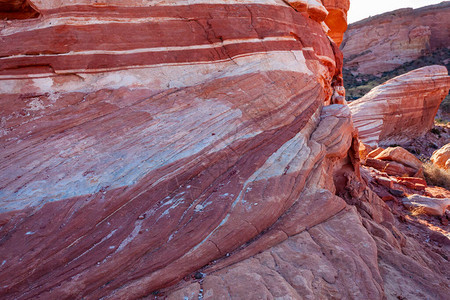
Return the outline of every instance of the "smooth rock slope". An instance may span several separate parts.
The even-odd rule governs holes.
[[[1,100],[2,112],[0,177],[1,187],[1,292],[3,298],[114,297],[139,297],[176,282],[188,274],[244,244],[276,222],[299,198],[312,171],[320,178],[326,169],[333,169],[327,158],[345,158],[353,137],[348,108],[342,107],[329,120],[321,112],[323,105],[332,103],[335,83],[341,82],[339,49],[326,35],[324,23],[299,12],[282,1],[192,1],[186,6],[183,1],[112,1],[102,5],[89,1],[34,1],[34,5],[43,16],[36,19],[16,20],[1,28]],[[319,142],[311,137],[322,117],[335,126],[347,126],[344,136],[333,136],[326,127],[320,131]],[[323,219],[327,219],[344,208],[342,200],[340,205],[325,207]],[[334,143],[327,149],[325,141]]]
[[[435,151],[432,155],[430,159],[432,163],[440,168],[447,170],[450,170],[450,143],[445,145],[441,148]]]
[[[328,7],[345,11],[349,1],[341,1],[219,0],[93,1],[89,0],[61,1],[32,0],[27,2],[41,15],[37,18],[5,20],[0,28],[0,288],[1,299],[138,299],[142,298],[197,299],[284,297],[379,299],[396,296],[443,298],[449,293],[447,260],[439,254],[427,252],[419,243],[400,232],[388,206],[370,190],[360,174],[357,135],[348,106],[337,104],[342,102],[342,54],[329,36]]]

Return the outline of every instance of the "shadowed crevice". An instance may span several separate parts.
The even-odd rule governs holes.
[[[17,19],[25,19],[36,18],[40,16],[40,13],[31,6],[28,0],[0,0],[0,19],[4,20]]]

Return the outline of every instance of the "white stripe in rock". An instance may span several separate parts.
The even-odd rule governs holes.
[[[59,75],[51,73],[27,76],[23,75],[10,76],[5,74],[1,76],[0,94],[13,94],[36,93],[92,92],[102,89],[117,89],[124,86],[131,86],[135,89],[140,88],[163,90],[169,88],[179,88],[196,85],[208,80],[250,74],[255,72],[280,71],[298,72],[309,75],[313,74],[308,68],[302,50],[284,51],[258,52],[234,57],[230,59],[216,61],[175,64],[163,64],[122,68],[114,68],[90,70],[66,70],[60,73],[74,74],[71,80],[60,80]],[[69,78],[64,74],[65,79]]]
[[[20,58],[47,57],[61,57],[68,56],[91,55],[101,54],[114,55],[122,55],[142,53],[162,52],[173,51],[199,50],[204,49],[211,49],[229,45],[248,43],[256,43],[278,41],[297,41],[293,36],[278,36],[276,37],[252,38],[240,39],[230,39],[215,43],[198,45],[184,46],[157,47],[147,48],[141,48],[129,50],[96,50],[74,51],[66,52],[68,53],[50,54],[24,55],[11,55],[13,56],[0,57],[0,60],[7,60]]]

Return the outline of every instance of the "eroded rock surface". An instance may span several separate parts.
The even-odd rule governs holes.
[[[444,199],[428,197],[414,194],[407,197],[402,200],[403,204],[409,209],[419,214],[425,214],[441,216],[445,214],[447,207],[450,207],[450,198],[442,198]]]
[[[416,9],[407,8],[372,17],[350,25],[346,33],[341,47],[344,54],[346,68],[352,71],[353,75],[362,74],[380,74],[384,72],[393,70],[403,64],[414,60],[438,48],[445,48],[450,46],[450,39],[448,33],[450,29],[450,1],[445,1],[440,4]]]
[[[373,147],[380,145],[403,144],[423,135],[433,127],[435,117],[440,104],[448,93],[450,86],[450,79],[446,67],[437,65],[420,68],[394,78],[373,89],[363,97],[349,104],[352,113],[353,121],[359,132],[359,137],[364,143]]]
[[[295,10],[282,1],[227,1],[219,2],[195,1],[188,5],[181,1],[118,1],[100,4],[90,1],[35,1],[35,5],[44,16],[26,22],[16,21],[1,29],[1,143],[1,256],[3,260],[0,277],[2,298],[115,297],[137,298],[168,285],[242,245],[275,223],[297,201],[313,171],[319,169],[317,181],[325,171],[334,167],[329,160],[346,157],[353,138],[349,109],[343,106],[327,117],[323,105],[331,102],[341,62],[337,47],[326,35],[323,24]],[[317,141],[311,138],[322,118],[326,122],[335,122],[334,126],[321,129]],[[344,208],[323,207],[326,219]],[[335,135],[344,124],[349,128],[344,135]]]
[[[343,1],[339,0],[323,0],[323,2],[328,11],[327,19],[326,17],[325,22],[331,30],[327,33],[339,46],[342,43],[344,34],[347,29],[347,12],[350,6],[350,0]]]
[[[304,12],[281,0],[233,1],[101,1],[34,1],[29,2],[42,14],[39,19],[15,20],[0,28],[0,78],[1,124],[0,135],[0,298],[5,299],[54,299],[78,298],[93,299],[186,298],[229,298],[288,297],[380,299],[402,295],[441,298],[448,294],[448,268],[435,268],[449,263],[443,256],[427,252],[396,229],[397,221],[388,208],[360,176],[357,135],[348,106],[337,104],[342,96],[342,55],[326,33],[327,1],[302,1],[309,5]],[[335,8],[348,5],[333,1]]]
[[[376,244],[362,224],[356,210],[350,209],[341,212],[330,219],[308,230],[294,236],[288,240],[276,246],[253,257],[233,265],[225,269],[206,276],[202,283],[202,293],[204,299],[240,299],[244,298],[263,299],[279,297],[287,299],[330,298],[358,298],[365,294],[380,300],[383,296],[382,280],[378,270]],[[355,280],[360,285],[355,285]]]
[[[432,163],[441,168],[446,170],[450,170],[450,143],[443,146],[443,147],[439,149],[434,152],[433,153],[430,159]]]

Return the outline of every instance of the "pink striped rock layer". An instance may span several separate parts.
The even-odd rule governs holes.
[[[163,291],[168,298],[190,295],[194,298],[243,297],[257,298],[261,296],[380,299],[404,292],[412,296],[445,297],[446,276],[437,266],[445,264],[442,257],[433,257],[394,229],[395,220],[385,205],[359,179],[357,141],[348,106],[332,104],[342,93],[342,55],[326,34],[325,24],[308,13],[298,12],[281,0],[233,1],[173,0],[149,1],[32,1],[28,2],[41,14],[40,18],[11,21],[1,28],[0,111],[0,298],[5,299],[137,299]],[[182,278],[199,270],[207,274],[205,280],[184,288]],[[409,257],[424,257],[420,262]]]
[[[326,35],[322,24],[296,11],[281,1],[225,1],[214,4],[202,0],[185,6],[180,0],[149,4],[119,0],[115,6],[92,5],[91,1],[77,1],[66,5],[57,1],[33,1],[42,17],[36,19],[16,20],[1,29],[0,72],[1,129],[0,192],[1,256],[0,295],[6,299],[87,297],[137,298],[176,282],[191,272],[228,253],[264,232],[302,198],[310,174],[325,178],[333,167],[329,160],[345,158],[353,140],[349,109],[342,106],[321,111],[324,104],[331,103],[336,82],[340,82],[339,51]],[[337,213],[345,207],[343,200],[338,205],[326,207],[323,217],[305,222],[306,227]],[[313,185],[312,193],[323,189],[323,185]],[[294,226],[291,235],[303,229]],[[323,129],[322,122],[335,125]],[[327,201],[334,199],[329,191]],[[346,134],[336,134],[342,128]],[[271,245],[259,243],[265,249]]]
[[[361,98],[349,104],[352,114],[353,121],[359,132],[359,137],[362,142],[372,147],[380,145],[403,144],[423,135],[431,129],[440,104],[449,92],[450,86],[450,77],[445,66],[434,65],[417,69],[392,79],[374,88],[367,94]]]

